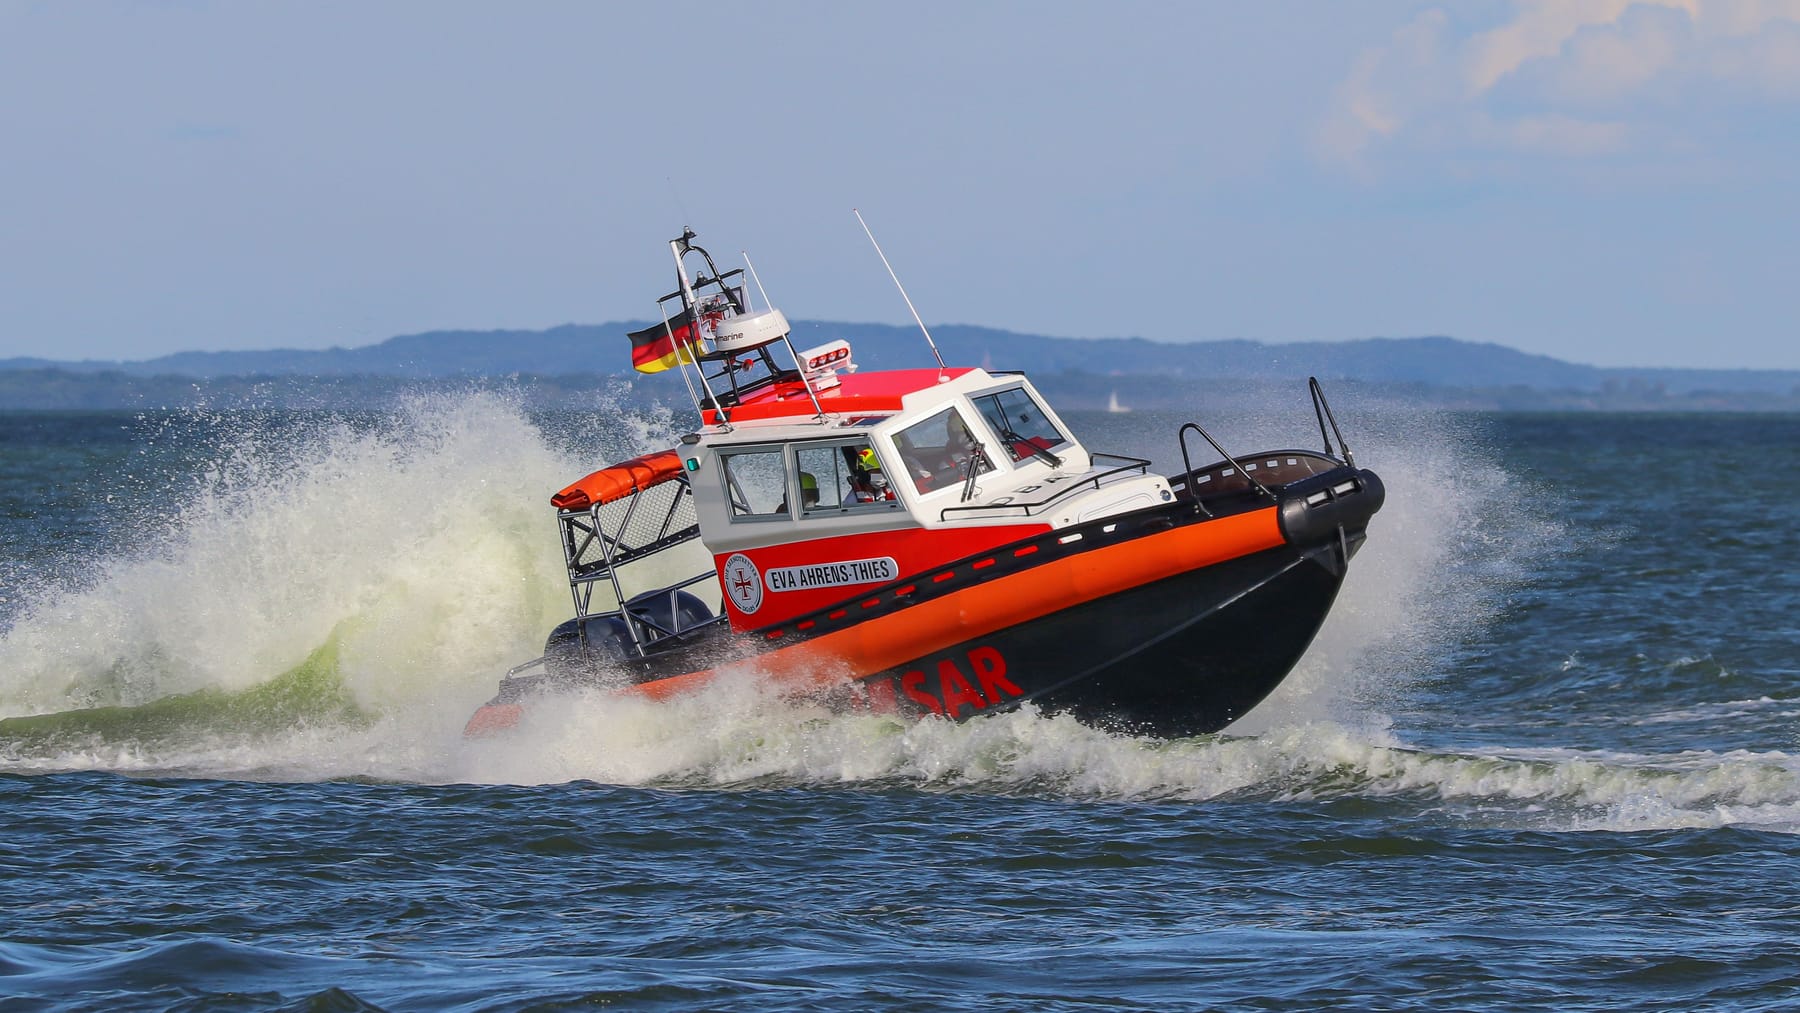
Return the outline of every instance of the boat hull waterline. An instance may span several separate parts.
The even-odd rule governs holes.
[[[1381,506],[1385,490],[1375,473],[1343,465],[1267,490],[1275,503],[1250,490],[1198,502],[1184,494],[1173,503],[1037,535],[869,590],[784,624],[736,634],[714,624],[643,658],[619,658],[590,636],[572,636],[546,655],[541,671],[509,677],[468,723],[467,735],[491,734],[517,725],[533,695],[592,688],[659,699],[695,691],[749,663],[763,680],[850,709],[962,720],[1027,704],[1121,731],[1178,737],[1219,731],[1267,697],[1299,661],[1328,614],[1369,519]]]

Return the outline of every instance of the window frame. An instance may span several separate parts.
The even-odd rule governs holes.
[[[874,452],[889,483],[889,489],[894,491],[894,499],[845,504],[842,499],[847,492],[836,492],[836,498],[828,502],[821,496],[818,504],[811,508],[801,507],[798,517],[803,521],[828,517],[905,510],[896,487],[895,473],[889,466],[889,455],[877,442],[872,431],[823,439],[811,440],[790,444],[794,457],[794,480],[797,486],[799,473],[804,470],[800,462],[800,453],[812,450],[828,450],[839,454],[846,447],[867,447]]]
[[[919,418],[911,424],[894,429],[889,434],[889,440],[894,446],[896,456],[905,468],[913,494],[923,498],[935,496],[948,490],[960,488],[968,476],[963,474],[938,486],[936,474],[944,468],[927,469],[933,472],[934,488],[922,489],[918,484],[920,479],[900,448],[900,441],[908,431],[927,424],[948,413],[953,413],[971,438],[983,444],[984,450],[987,442],[981,439],[984,434],[997,439],[989,431],[985,420],[966,396],[943,404],[923,418]],[[996,475],[1002,473],[1001,465],[993,460],[991,454],[984,454],[979,460],[987,464],[985,469],[977,471],[976,475]],[[968,416],[963,413],[962,407],[968,407],[979,420],[978,425],[971,425]],[[907,445],[915,451],[921,448],[907,439]],[[935,448],[947,452],[951,449],[947,443]],[[944,438],[949,439],[947,424]]]
[[[1036,393],[1023,384],[1013,384],[974,393],[967,396],[971,406],[991,436],[1008,456],[1008,463],[1014,470],[1034,461],[1047,465],[1037,454],[1016,455],[1013,445],[1004,435],[1005,431],[1020,432],[1010,425],[1003,430],[995,428],[993,421],[981,407],[982,399],[991,399],[1004,418],[1004,408],[999,401],[1001,397],[1016,392],[1023,395],[1037,411],[1044,423],[1049,424],[1061,441],[1041,449],[1053,452],[1075,446],[1075,441],[1058,418],[1051,413]]]
[[[790,521],[794,519],[798,488],[798,477],[786,444],[749,444],[718,448],[716,454],[719,459],[718,472],[730,523],[766,523],[772,521]],[[731,469],[731,459],[738,456],[767,455],[772,453],[780,460],[783,473],[782,487],[784,491],[782,502],[787,508],[766,513],[739,513],[737,507],[738,500],[734,497],[734,486],[738,485]]]

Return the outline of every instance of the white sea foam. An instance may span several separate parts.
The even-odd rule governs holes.
[[[1227,736],[1171,741],[1117,735],[1028,709],[961,724],[842,714],[774,698],[747,680],[665,703],[578,695],[531,711],[517,733],[473,742],[460,739],[461,713],[445,708],[388,717],[369,728],[326,727],[294,730],[264,738],[205,737],[176,744],[105,743],[45,756],[7,758],[10,769],[100,769],[124,772],[298,780],[363,777],[430,783],[551,784],[576,781],[675,788],[787,786],[862,786],[992,794],[1044,794],[1100,800],[1204,803],[1224,797],[1278,801],[1391,800],[1402,811],[1441,807],[1464,823],[1546,831],[1622,831],[1747,826],[1784,832],[1800,831],[1800,757],[1780,752],[1632,754],[1569,750],[1437,752],[1413,749],[1367,729],[1320,723],[1272,729],[1253,737]]]
[[[1800,758],[1782,752],[1685,753],[1666,756],[1574,751],[1442,753],[1406,748],[1383,733],[1328,723],[1273,728],[1253,737],[1226,736],[1167,741],[1108,734],[1061,716],[1045,716],[1029,709],[963,724],[838,715],[770,700],[739,684],[663,705],[649,703],[540,709],[515,738],[469,743],[452,768],[457,780],[527,782],[589,779],[611,783],[691,785],[904,783],[935,789],[1059,794],[1103,799],[1204,801],[1230,795],[1292,800],[1360,797],[1449,806],[1483,821],[1542,830],[1631,830],[1744,824],[1786,830],[1800,823]]]
[[[1353,561],[1335,605],[1306,656],[1271,698],[1240,722],[1234,731],[1251,731],[1318,721],[1380,725],[1394,698],[1421,675],[1439,669],[1446,649],[1479,630],[1504,604],[1507,592],[1560,547],[1566,532],[1546,508],[1550,496],[1505,471],[1488,457],[1466,421],[1441,415],[1390,412],[1365,419],[1368,431],[1355,445],[1360,463],[1378,472],[1388,490],[1385,505],[1370,523],[1368,541]]]

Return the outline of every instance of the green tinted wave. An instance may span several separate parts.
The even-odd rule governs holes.
[[[167,697],[136,706],[112,706],[0,719],[0,742],[40,743],[71,740],[132,741],[177,739],[202,734],[234,733],[245,734],[270,733],[305,725],[330,724],[365,724],[372,720],[345,689],[339,671],[338,638],[334,635],[300,664],[263,684],[237,691],[209,689]]]

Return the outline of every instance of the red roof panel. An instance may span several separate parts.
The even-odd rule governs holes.
[[[826,412],[844,415],[866,415],[889,414],[902,409],[902,398],[907,394],[939,385],[940,370],[932,369],[908,369],[844,374],[839,386],[819,393],[819,403]],[[759,419],[804,418],[814,415],[812,402],[801,383],[791,380],[752,393],[743,403],[728,410],[732,421],[739,422]],[[966,367],[946,370],[941,375],[947,378],[959,377],[972,371]],[[707,424],[717,424],[717,412],[709,410],[703,414]]]

